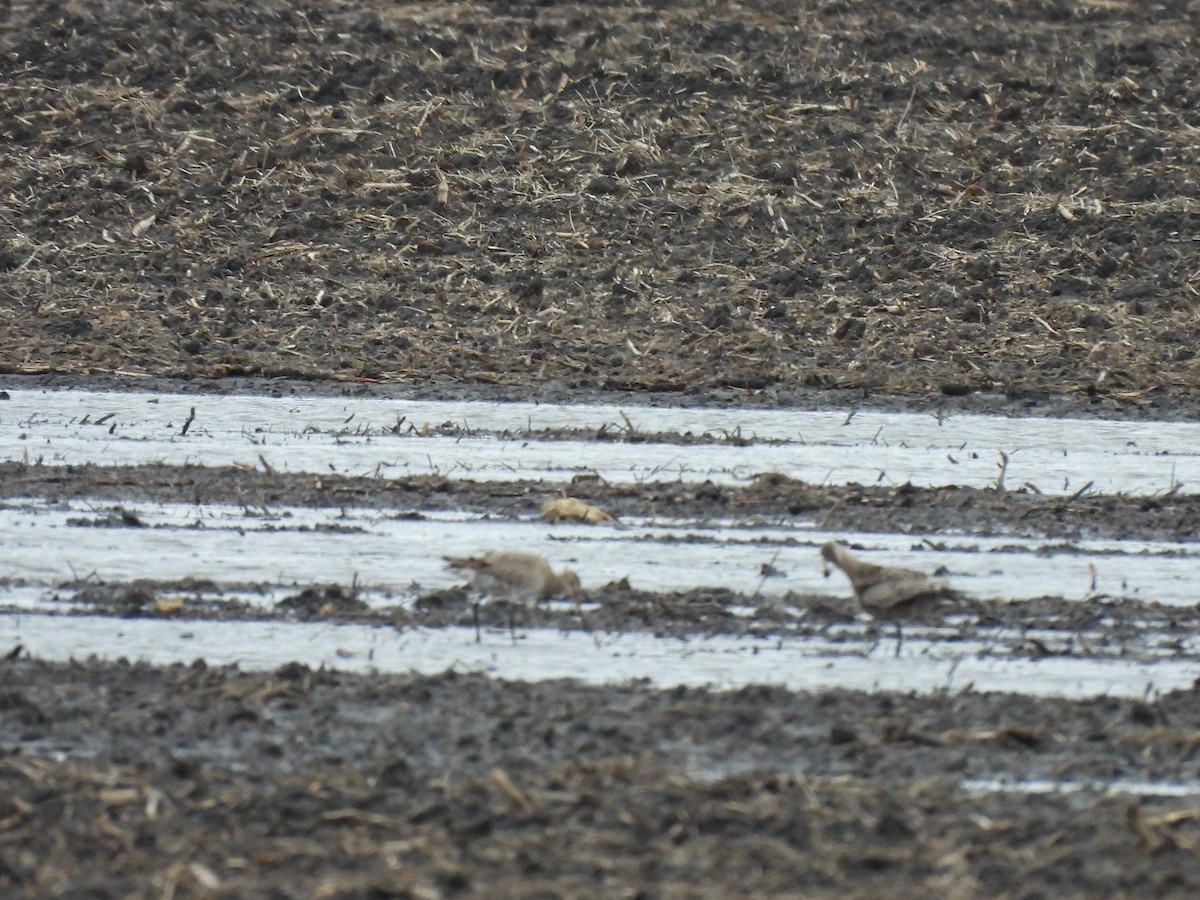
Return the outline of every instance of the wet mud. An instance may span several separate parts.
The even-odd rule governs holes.
[[[72,525],[102,527],[141,527],[137,503],[231,504],[267,510],[275,507],[364,508],[418,518],[424,513],[460,510],[484,516],[530,519],[539,516],[543,504],[565,494],[597,506],[617,518],[684,520],[699,523],[732,520],[763,523],[816,522],[825,530],[1046,538],[1048,547],[1059,541],[1108,538],[1189,542],[1200,538],[1200,495],[1175,491],[1140,497],[1089,493],[1086,485],[1071,496],[1046,496],[1025,488],[984,490],[961,487],[819,485],[773,473],[763,473],[744,486],[671,482],[615,485],[595,476],[577,476],[565,487],[533,481],[474,481],[437,475],[393,478],[290,474],[236,467],[169,466],[56,466],[0,462],[0,499],[38,498],[52,502],[86,498],[99,506],[94,515],[78,517]]]
[[[1077,701],[954,690],[924,696],[832,690],[808,694],[763,685],[727,692],[633,684],[593,688],[566,681],[523,683],[449,673],[437,677],[353,676],[292,665],[267,674],[194,665],[157,668],[118,661],[57,665],[31,660],[16,646],[0,666],[1,887],[15,896],[86,893],[95,896],[634,896],[661,897],[922,895],[1188,896],[1200,888],[1200,766],[1196,763],[1195,692]],[[238,470],[5,467],[8,497],[94,497],[97,509],[69,527],[144,528],[137,503],[187,500],[329,505],[330,495],[417,516],[423,507],[473,510],[493,516],[532,516],[542,499],[535,490],[428,479],[378,485]],[[648,632],[668,641],[715,634],[844,642],[846,653],[891,653],[893,625],[866,622],[852,601],[794,595],[770,604],[720,588],[649,594],[617,582],[589,589],[586,607],[485,605],[479,613],[491,639],[537,627],[596,634]],[[1200,610],[1096,596],[1085,602],[1054,597],[1016,603],[949,598],[904,622],[906,633],[996,658],[1191,659]],[[202,581],[102,583],[87,579],[57,588],[64,608],[116,616],[368,623],[394,629],[470,626],[473,598],[464,587],[427,593],[408,604],[367,608],[354,585],[307,585],[267,607],[228,596],[256,588]],[[743,489],[689,497],[689,516],[728,516],[730,494],[743,515],[781,516],[809,490],[818,490],[818,507],[894,508],[893,491],[809,486],[773,478]],[[655,496],[585,481],[579,489],[627,514],[652,512]],[[1119,500],[1112,518],[1135,535],[1141,501]],[[1059,504],[1066,501],[975,492],[977,503]],[[919,506],[962,505],[949,489],[928,492]]]
[[[833,406],[1151,418],[1195,417],[1200,373],[1194,345],[1197,26],[1190,4],[872,4],[396,4],[310,0],[202,4],[15,0],[0,9],[0,374],[26,384],[306,394],[406,391],[408,396],[691,404]],[[1200,888],[1196,693],[1072,701],[1014,695],[672,690],[497,681],[483,676],[352,676],[291,665],[272,673],[90,661],[50,665],[11,647],[0,669],[0,894],[17,897],[283,897],[1198,896]],[[830,530],[1194,541],[1200,513],[1193,495],[1044,497],[1022,490],[811,485],[766,474],[747,486],[571,484],[570,493],[623,518],[815,520]],[[140,528],[139,504],[179,502],[393,509],[404,516],[449,509],[528,518],[556,494],[539,483],[289,476],[239,469],[0,464],[0,497],[95,502],[71,527]],[[917,619],[947,640],[987,637],[994,653],[1188,658],[1198,610],[1102,596],[987,605],[959,597]],[[596,587],[587,607],[522,609],[515,627],[654,632],[670,639],[708,633],[829,636],[858,615],[852,603],[793,596],[785,609],[717,588],[651,595],[618,583]],[[404,607],[364,609],[355,584],[303,584],[271,609],[230,601],[230,584],[138,581],[109,585],[84,578],[58,587],[62,604],[120,616],[313,619],[406,628],[470,623],[466,590],[433,592]],[[1016,794],[994,784],[1042,779],[1080,790]],[[485,627],[508,628],[509,610],[484,606]]]
[[[247,599],[268,591],[257,585],[222,585],[189,578],[177,581],[108,582],[90,579],[57,585],[50,609],[65,615],[109,615],[121,618],[226,621],[294,621],[373,625],[400,630],[475,626],[522,641],[524,629],[536,628],[583,633],[600,640],[611,635],[646,633],[667,640],[723,635],[764,640],[820,638],[827,653],[839,645],[852,655],[869,655],[879,650],[900,652],[906,634],[936,641],[947,651],[1000,659],[1060,657],[1093,660],[1200,660],[1200,649],[1193,639],[1200,628],[1200,606],[1186,608],[1097,593],[1082,600],[1046,597],[1020,601],[980,600],[951,592],[922,602],[898,622],[871,619],[850,596],[809,595],[793,591],[770,600],[717,587],[657,592],[632,589],[625,580],[586,590],[582,606],[564,603],[528,605],[481,598],[467,586],[429,591],[403,603],[367,602],[357,586],[332,583],[296,586],[281,599],[265,603]],[[12,583],[0,580],[0,590]]]
[[[479,676],[357,677],[291,666],[260,675],[202,665],[155,668],[124,663],[54,665],[12,657],[0,664],[4,726],[0,752],[0,833],[4,840],[0,882],[9,896],[570,897],[891,896],[1188,896],[1200,889],[1198,813],[1177,799],[1127,796],[1105,788],[1114,781],[1195,781],[1197,693],[1188,690],[1145,701],[1058,701],[965,692],[923,698],[833,691],[812,695],[761,686],[725,693],[697,689],[655,690],[639,684],[595,690],[571,682],[507,683]],[[1072,794],[993,791],[996,782],[1028,784],[1044,779],[1083,786]]]

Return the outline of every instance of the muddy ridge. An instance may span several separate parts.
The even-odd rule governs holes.
[[[774,522],[817,521],[825,529],[864,532],[910,532],[918,543],[938,534],[1040,536],[1051,542],[1104,538],[1191,542],[1200,534],[1200,495],[1165,491],[1157,496],[1137,497],[1090,493],[1085,485],[1074,495],[1049,497],[1024,488],[983,490],[961,487],[818,485],[774,473],[762,473],[746,486],[662,482],[616,485],[594,476],[577,476],[569,485],[553,486],[531,481],[474,481],[437,475],[391,478],[277,473],[232,466],[60,466],[0,462],[0,499],[17,501],[33,497],[56,503],[82,497],[112,507],[96,511],[94,524],[137,528],[137,503],[229,504],[257,507],[367,508],[418,518],[424,512],[459,510],[514,519],[538,517],[543,503],[565,494],[601,508],[618,519],[723,520]]]

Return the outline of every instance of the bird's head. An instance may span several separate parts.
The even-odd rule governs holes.
[[[824,561],[823,570],[824,577],[829,577],[831,573],[833,564],[837,564],[839,553],[839,546],[836,542],[830,541],[822,545],[820,552]]]
[[[562,587],[568,598],[578,602],[581,598],[583,593],[581,581],[577,573],[569,569],[563,571],[560,576],[560,580]]]

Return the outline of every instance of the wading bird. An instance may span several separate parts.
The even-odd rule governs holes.
[[[829,576],[831,564],[840,568],[850,581],[856,598],[864,610],[876,618],[895,622],[897,629],[897,655],[899,655],[902,636],[900,621],[914,614],[917,607],[927,601],[954,595],[954,591],[945,583],[932,579],[922,572],[898,567],[885,567],[859,560],[842,543],[830,541],[821,546],[821,554],[825,562],[825,575]]]
[[[481,596],[472,606],[478,643],[480,639],[479,608],[482,597],[513,603],[528,604],[547,599],[562,597],[579,601],[582,591],[579,576],[569,568],[556,573],[545,558],[534,554],[517,552],[490,552],[478,557],[443,557],[450,568],[472,572],[472,585]]]

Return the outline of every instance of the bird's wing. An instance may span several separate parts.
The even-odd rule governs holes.
[[[891,569],[892,578],[878,580],[860,591],[859,598],[863,607],[869,610],[887,611],[912,601],[926,597],[932,597],[952,593],[951,589],[943,583],[929,578],[920,573],[902,569]]]
[[[539,557],[529,554],[513,554],[494,555],[485,560],[486,571],[503,581],[519,583],[529,580],[538,575],[544,580],[551,578],[551,571],[548,563]]]
[[[861,593],[868,590],[877,585],[900,581],[915,581],[927,579],[924,574],[917,571],[896,567],[885,567],[874,564],[862,562],[855,559],[850,566],[843,566],[857,593]]]

